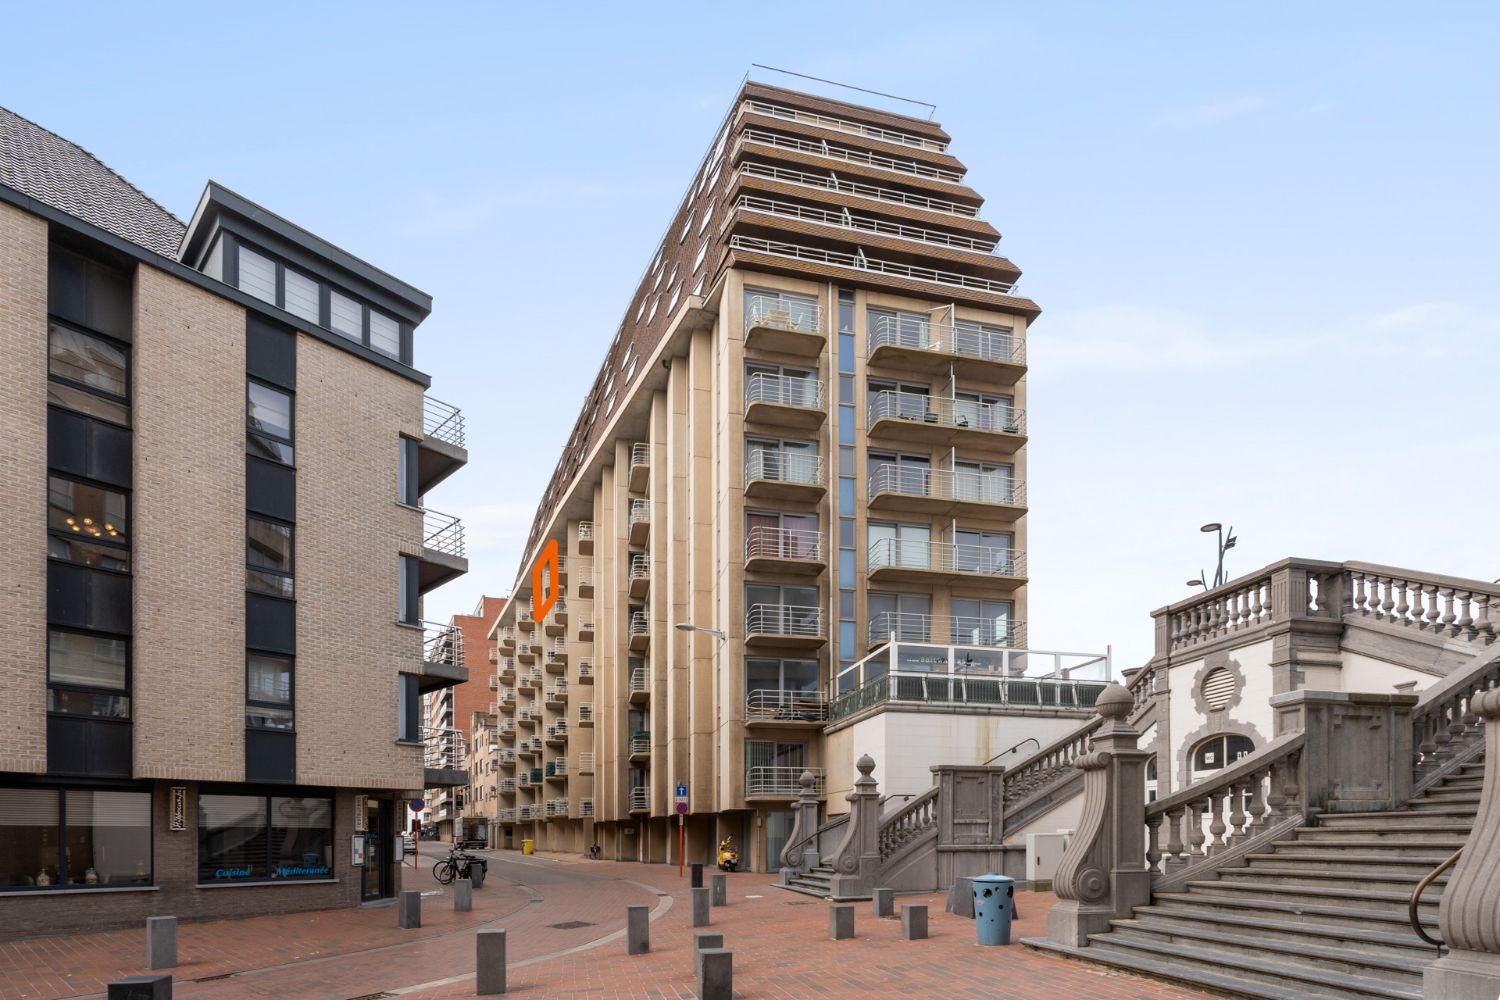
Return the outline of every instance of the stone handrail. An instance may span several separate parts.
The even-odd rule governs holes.
[[[1089,737],[1101,726],[1102,718],[1096,715],[1081,726],[1048,745],[1005,773],[1003,800],[1007,809],[1061,779],[1072,776],[1074,761],[1088,751]]]
[[[1500,686],[1500,645],[1479,654],[1468,664],[1431,686],[1420,695],[1412,717],[1413,730],[1414,772],[1421,783],[1431,778],[1460,752],[1482,737],[1484,724],[1473,712],[1473,700],[1484,692]]]
[[[1148,832],[1146,858],[1155,891],[1163,891],[1163,883],[1179,883],[1206,869],[1219,867],[1265,839],[1264,835],[1287,825],[1300,825],[1304,815],[1304,800],[1299,783],[1299,766],[1306,733],[1298,731],[1280,737],[1203,780],[1146,806],[1145,819]],[[1165,825],[1168,836],[1164,850],[1161,844],[1161,829]]]
[[[1500,608],[1500,586],[1479,581],[1365,563],[1345,562],[1348,602],[1344,613],[1420,630],[1439,636],[1488,643],[1494,642]]]
[[[912,799],[892,814],[881,821],[879,832],[879,853],[882,861],[888,860],[893,854],[937,824],[937,804],[939,788],[933,787]]]

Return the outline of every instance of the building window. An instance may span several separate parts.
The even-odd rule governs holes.
[[[54,476],[48,476],[48,555],[52,558],[110,570],[125,571],[129,569],[128,499],[124,493],[98,486]]]
[[[253,455],[290,465],[294,461],[293,436],[293,403],[291,394],[258,382],[248,381],[247,386],[247,443],[249,452]]]
[[[768,711],[797,706],[798,700],[787,695],[816,695],[820,690],[818,661],[814,659],[782,659],[753,657],[746,659],[746,692],[751,704],[752,711]],[[791,717],[784,714],[776,714],[777,719]]]
[[[241,245],[238,252],[239,269],[239,289],[274,306],[278,304],[276,274],[277,266],[274,260]]]
[[[247,518],[247,565],[246,590],[289,599],[294,596],[293,575],[293,526],[254,516]]]
[[[403,673],[397,676],[399,681],[398,694],[398,740],[405,742],[416,742],[420,740],[419,710],[420,706],[419,675]]]
[[[130,716],[128,641],[122,638],[48,629],[48,711],[55,713],[127,720]]]
[[[357,342],[363,342],[363,307],[359,302],[336,291],[330,291],[330,327],[334,332]]]
[[[1246,737],[1238,734],[1221,734],[1209,738],[1199,743],[1194,749],[1191,756],[1193,776],[1195,782],[1198,775],[1218,770],[1241,759],[1254,751],[1253,741]]]
[[[400,357],[400,333],[397,321],[372,309],[370,313],[370,346],[375,350],[393,358]]]
[[[326,879],[333,875],[332,802],[330,798],[199,794],[198,877],[200,884],[219,884],[246,881]]]
[[[284,280],[285,307],[287,311],[314,324],[321,325],[320,288],[316,281],[289,268],[283,268]]]
[[[402,555],[399,559],[398,586],[398,620],[405,624],[417,624],[420,620],[418,577],[418,561],[414,556]]]
[[[398,440],[399,490],[398,502],[415,507],[420,505],[420,494],[418,490],[419,456],[419,441],[401,436]]]
[[[128,394],[129,372],[127,347],[52,321],[49,327],[49,373],[48,402],[120,425],[129,424]]]
[[[250,728],[282,730],[292,730],[294,726],[292,693],[293,663],[289,657],[252,652],[247,655],[246,725]]]
[[[57,888],[136,886],[152,884],[151,853],[151,792],[33,788],[0,788],[0,891]]]

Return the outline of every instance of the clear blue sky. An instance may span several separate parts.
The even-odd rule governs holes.
[[[1030,342],[1031,639],[1036,647],[1093,650],[1113,642],[1119,667],[1139,665],[1151,652],[1150,610],[1187,594],[1183,582],[1212,558],[1197,525],[1219,519],[1237,527],[1234,573],[1289,555],[1377,561],[1491,579],[1500,575],[1495,388],[1500,341],[1500,208],[1497,203],[1500,14],[1482,4],[931,4],[798,2],[743,5],[262,4],[256,7],[31,4],[8,11],[0,102],[82,144],[184,218],[210,176],[435,295],[435,314],[418,332],[417,363],[468,416],[471,465],[428,499],[469,521],[472,574],[429,598],[428,617],[443,617],[511,584],[533,508],[638,277],[749,63],[762,62],[934,102],[1032,297],[1045,309]]]

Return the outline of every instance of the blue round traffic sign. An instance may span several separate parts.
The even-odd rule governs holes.
[[[421,799],[413,799],[409,801],[409,808],[414,812],[421,812],[425,807],[425,802]]]
[[[685,815],[688,811],[688,803],[684,801],[680,801],[676,803],[676,812],[681,815]]]

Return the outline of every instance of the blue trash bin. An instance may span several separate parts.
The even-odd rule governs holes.
[[[1006,945],[1010,944],[1014,901],[1014,880],[1010,877],[993,873],[973,877],[974,913],[979,945]]]

